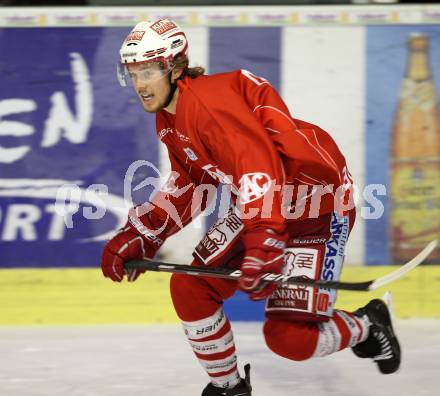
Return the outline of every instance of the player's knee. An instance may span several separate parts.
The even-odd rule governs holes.
[[[177,274],[173,274],[170,279],[170,289],[171,295],[174,301],[174,297],[179,298],[177,297],[183,294],[181,293],[185,293],[184,285],[187,277],[184,276],[186,275]]]
[[[180,319],[185,320],[186,312],[188,309],[188,305],[191,305],[191,298],[189,294],[194,287],[191,283],[192,283],[192,278],[188,276],[180,274],[172,274],[170,281],[170,292],[171,296],[176,312]]]
[[[173,274],[170,281],[170,290],[173,303],[176,312],[180,319],[184,321],[195,321],[203,319],[212,315],[221,307],[223,301],[220,292],[212,285],[203,279],[180,274]]]
[[[313,333],[314,329],[313,324],[311,326],[304,322],[282,321],[268,319],[265,324],[263,330],[264,335],[267,346],[276,354],[288,359],[298,361],[307,360],[313,356],[316,346],[316,341]]]

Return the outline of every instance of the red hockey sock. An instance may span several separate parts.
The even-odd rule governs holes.
[[[369,331],[369,322],[363,318],[356,317],[352,313],[340,310],[335,310],[332,318],[328,322],[318,323],[319,335],[317,344],[313,356],[325,356],[348,347],[352,347],[357,344],[363,341],[367,338]]]
[[[264,333],[267,344],[271,350],[279,355],[289,359],[299,361],[308,359],[312,357],[325,356],[347,347],[353,346],[360,342],[364,341],[368,335],[368,324],[364,319],[356,317],[351,313],[339,310],[335,310],[332,318],[325,322],[309,322],[273,320],[267,320],[264,326]]]
[[[233,387],[240,382],[240,377],[237,368],[237,358],[235,352],[236,351],[232,332],[229,320],[225,316],[221,308],[211,316],[201,320],[190,322],[186,321],[182,322],[186,335],[191,346],[200,363],[210,377],[213,385],[220,387]]]
[[[210,377],[213,385],[220,387],[233,387],[241,381],[237,368],[237,361],[233,336],[229,320],[224,314],[222,308],[223,301],[234,293],[236,288],[236,282],[220,279],[205,279],[174,274],[171,279],[171,293],[175,309],[182,322],[186,335],[195,354],[201,364]]]

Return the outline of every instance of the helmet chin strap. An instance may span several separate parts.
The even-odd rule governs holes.
[[[171,73],[172,75],[171,71],[168,75],[168,79],[170,86],[170,90],[167,98],[163,106],[163,108],[164,108],[168,107],[172,100],[175,92],[177,88],[177,86],[176,82],[172,82],[171,77]]]

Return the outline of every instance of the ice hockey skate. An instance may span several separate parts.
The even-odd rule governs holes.
[[[390,374],[396,372],[400,365],[401,355],[400,346],[392,326],[390,312],[386,303],[379,299],[373,299],[364,307],[358,309],[354,314],[359,317],[366,316],[371,323],[369,336],[365,341],[351,348],[357,357],[364,358],[371,358],[376,362],[381,373],[386,374]]]
[[[208,384],[203,391],[202,396],[251,396],[252,388],[250,384],[250,365],[248,364],[244,366],[245,376],[237,386],[233,388],[229,389],[222,388],[216,387],[211,383]]]

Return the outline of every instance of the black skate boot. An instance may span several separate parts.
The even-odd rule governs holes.
[[[354,314],[359,317],[366,315],[371,323],[369,335],[365,341],[351,348],[357,357],[364,358],[372,358],[378,365],[379,370],[384,374],[391,374],[398,370],[401,358],[400,346],[392,327],[390,314],[387,305],[381,299],[373,299],[364,307],[358,309]]]
[[[236,387],[229,389],[227,389],[216,387],[210,382],[203,391],[202,396],[251,396],[252,388],[250,384],[250,365],[248,364],[244,366],[245,375],[245,379],[242,378],[240,383]]]

